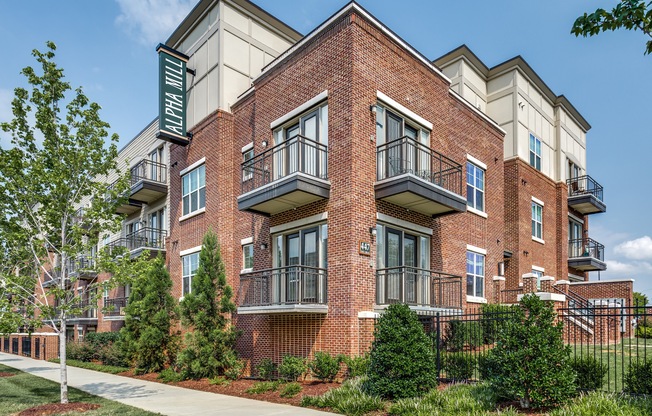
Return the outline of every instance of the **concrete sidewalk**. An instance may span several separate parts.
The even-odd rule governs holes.
[[[194,415],[263,416],[325,416],[334,414],[309,409],[199,391],[177,387],[68,366],[68,385],[89,393],[149,411],[171,416]],[[0,363],[49,380],[59,383],[59,368],[58,364],[0,352]]]

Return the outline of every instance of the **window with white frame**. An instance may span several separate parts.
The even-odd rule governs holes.
[[[532,201],[531,209],[532,217],[531,223],[532,231],[532,237],[543,240],[542,227],[542,216],[543,206],[536,202]]]
[[[544,274],[542,270],[533,268],[531,272],[536,278],[536,286],[537,290],[540,290],[541,288],[541,280]]]
[[[541,170],[541,140],[532,134],[530,134],[529,139],[529,164],[538,170]]]
[[[192,291],[192,279],[196,274],[199,264],[199,251],[188,255],[182,256],[182,296],[184,296]]]
[[[485,171],[481,168],[473,163],[467,161],[467,205],[472,208],[484,212],[485,209],[484,204],[485,182]]]
[[[187,215],[197,211],[205,207],[205,165],[202,165],[182,176],[182,202],[183,204],[182,215]]]
[[[253,270],[254,258],[254,245],[252,244],[246,244],[242,246],[243,254],[243,270]]]
[[[252,179],[254,171],[253,166],[250,162],[249,164],[246,163],[254,159],[254,151],[253,144],[244,148],[242,153],[243,157],[243,163],[244,167],[243,172],[243,176],[242,180],[245,181]]]
[[[485,255],[472,251],[467,251],[466,258],[467,267],[466,268],[466,283],[467,288],[466,292],[468,296],[480,297],[480,298],[484,297],[484,281],[485,259]]]

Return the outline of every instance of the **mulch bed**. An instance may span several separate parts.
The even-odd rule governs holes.
[[[80,413],[92,410],[98,409],[101,405],[86,403],[74,402],[65,404],[59,403],[52,403],[38,406],[24,410],[17,414],[19,416],[43,416],[68,412],[73,412]]]
[[[10,377],[15,375],[14,373],[4,372],[0,372],[0,377]]]

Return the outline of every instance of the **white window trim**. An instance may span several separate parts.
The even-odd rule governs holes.
[[[254,143],[252,142],[250,142],[250,143],[242,147],[241,153],[244,153],[250,150],[254,147]]]
[[[242,241],[241,245],[242,261],[244,266],[244,247],[250,245],[251,245],[255,251],[255,247],[253,247],[253,239],[251,236],[250,238],[244,239]],[[251,268],[245,268],[241,269],[240,274],[249,273],[253,271],[253,267]],[[244,242],[246,241],[244,240],[250,240],[248,241]]]
[[[399,103],[380,91],[377,91],[377,98],[403,115],[422,126],[431,131],[433,130],[433,124],[415,113]]]
[[[477,215],[486,219],[487,217],[488,219],[488,215],[486,212],[478,210],[474,208],[467,205],[467,211],[473,214]]]
[[[545,244],[545,240],[542,239],[534,236],[532,236],[532,240],[541,244]]]
[[[179,172],[179,175],[182,176],[200,166],[206,162],[206,158],[204,157],[203,157],[189,166]]]
[[[467,154],[467,160],[470,162],[483,169],[486,171],[487,169],[487,165],[482,162],[478,159],[474,157],[469,154]]]
[[[538,266],[533,265],[531,268],[532,268],[532,270],[538,271],[544,273],[545,273],[545,268]]]
[[[307,225],[323,221],[328,219],[328,212],[317,214],[309,217],[279,225],[278,226],[270,227],[270,235],[282,232],[296,228],[301,228]]]
[[[545,203],[539,199],[533,196],[532,195],[531,200],[539,205],[541,205],[543,208],[545,205]]]
[[[425,227],[403,220],[386,215],[381,213],[377,213],[375,218],[379,221],[400,227],[401,228],[412,231],[422,234],[432,236],[434,231],[431,228]]]
[[[203,207],[199,209],[183,216],[179,217],[179,222],[181,222],[188,219],[200,214],[204,213],[207,210],[205,209],[207,208]]]
[[[200,245],[184,250],[180,251],[179,256],[181,257],[185,256],[201,251],[202,247],[202,245]]]
[[[482,297],[481,297],[466,295],[466,299],[467,303],[476,303],[487,304],[488,302],[486,298]]]
[[[569,214],[569,218],[581,224],[584,224],[584,220],[570,213]]]
[[[253,242],[253,237],[246,237],[248,238],[241,239],[241,245],[243,246],[248,244],[252,244]]]
[[[326,90],[302,104],[291,111],[280,117],[270,123],[270,127],[272,130],[290,120],[300,115],[328,98],[328,90]]]
[[[469,251],[473,251],[472,252],[486,256],[487,254],[487,250],[471,245],[467,244],[466,248],[468,252]]]

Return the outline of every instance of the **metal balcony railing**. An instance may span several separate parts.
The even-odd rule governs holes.
[[[377,181],[405,174],[412,174],[428,182],[460,195],[462,194],[462,166],[452,160],[409,137],[405,136],[379,146],[377,150]]]
[[[241,307],[247,307],[296,304],[327,304],[327,269],[298,265],[294,265],[242,274],[240,278],[240,296],[239,303]]]
[[[569,197],[583,195],[591,194],[597,198],[598,200],[603,201],[603,187],[591,177],[587,175],[573,178],[567,180],[568,192]]]
[[[120,247],[126,248],[128,251],[132,251],[140,249],[156,249],[161,250],[165,249],[165,238],[167,234],[166,230],[158,229],[156,228],[144,227],[135,232],[126,235],[125,237],[119,238],[109,243],[107,247],[110,251]]]
[[[376,304],[385,305],[396,303],[404,303],[409,305],[439,308],[462,308],[463,302],[462,279],[461,277],[430,270],[404,266],[376,270]]]
[[[144,159],[138,163],[138,164],[131,168],[131,178],[130,183],[132,187],[137,183],[144,180],[147,181],[156,182],[160,184],[167,184],[167,168],[165,164],[159,163]]]
[[[309,138],[299,135],[278,144],[241,164],[242,174],[242,185],[241,189],[243,194],[254,190],[295,173],[301,173],[321,179],[327,179],[328,147]]]
[[[575,239],[569,241],[569,258],[587,257],[591,257],[599,260],[604,262],[604,247],[605,246],[590,238],[583,238],[581,239]]]
[[[72,275],[77,274],[81,272],[86,272],[90,273],[94,271],[95,267],[95,258],[85,256],[81,256],[77,258],[72,258],[67,261],[68,265],[67,269],[68,275]]]
[[[102,312],[104,316],[123,316],[125,313],[125,309],[128,304],[128,297],[119,297],[117,298],[105,298],[103,302],[103,308]]]

